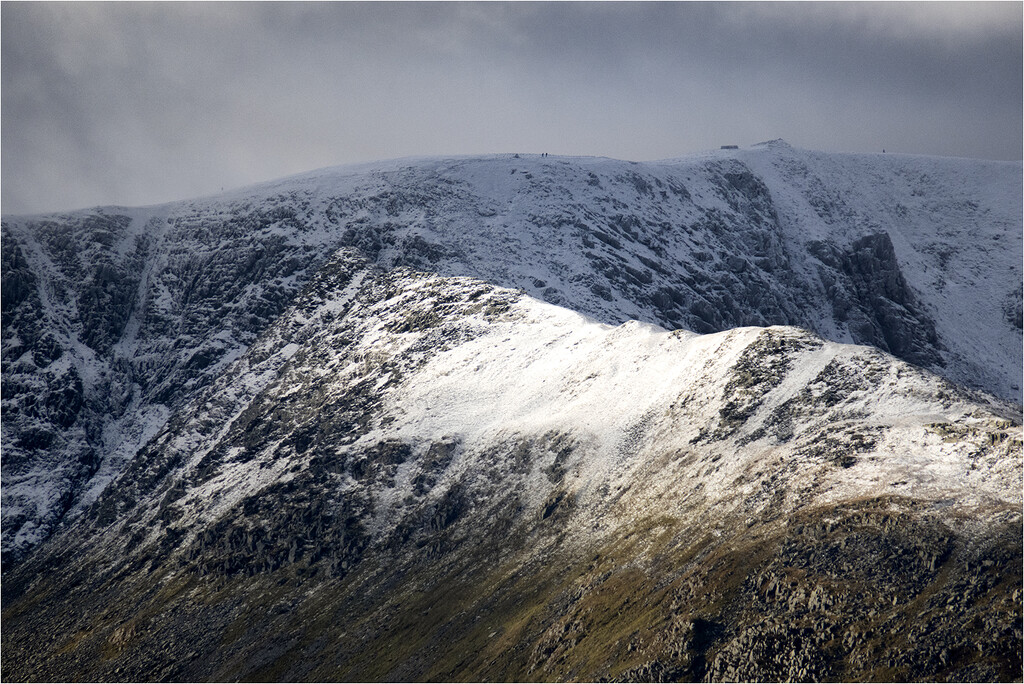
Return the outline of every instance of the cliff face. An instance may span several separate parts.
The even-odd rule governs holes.
[[[3,239],[4,668],[17,679],[700,679],[1013,678],[1020,674],[1021,428],[1020,400],[1020,166],[951,160],[823,155],[774,145],[647,165],[594,159],[488,158],[413,161],[320,172],[216,198],[143,209],[105,209],[58,217],[5,219]]]

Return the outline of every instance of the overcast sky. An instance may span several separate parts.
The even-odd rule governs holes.
[[[0,5],[2,36],[2,209],[5,214],[59,210],[104,204],[140,205],[185,198],[331,165],[415,155],[538,152],[648,160],[676,157],[726,144],[744,145],[780,137],[799,147],[835,151],[894,152],[1020,160],[1022,150],[1022,3],[829,3],[759,4],[725,3],[6,3]]]

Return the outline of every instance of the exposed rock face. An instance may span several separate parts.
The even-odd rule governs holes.
[[[28,485],[39,503],[33,507],[20,507],[5,493],[3,525],[5,533],[26,530],[28,536],[38,529],[49,530],[60,520],[72,503],[75,493],[82,490],[99,465],[100,456],[95,445],[95,429],[90,436],[89,426],[101,424],[104,406],[88,401],[79,370],[69,359],[68,351],[54,330],[53,319],[39,314],[45,310],[38,278],[29,265],[21,248],[5,230],[2,243],[3,295],[2,309],[3,323],[3,475],[5,483],[29,480]],[[45,472],[47,481],[41,488],[32,480],[33,472]],[[5,537],[6,542],[17,554],[26,545]]]
[[[940,369],[945,363],[940,353],[942,347],[936,334],[934,322],[925,314],[901,272],[891,240],[887,234],[879,233],[856,239],[846,251],[826,243],[810,243],[811,253],[822,262],[820,276],[828,289],[835,319],[846,325],[857,342],[877,347],[920,366]]]
[[[285,238],[267,229],[271,222],[257,211],[198,230],[188,216],[77,215],[32,223],[30,240],[4,229],[4,279],[12,285],[3,309],[4,564],[17,560],[25,550],[46,537],[72,505],[90,502],[176,409],[219,374],[291,301],[310,267],[317,265],[317,253],[285,245]]]
[[[658,164],[548,158],[432,160],[322,172],[206,201],[3,221],[3,667],[14,679],[809,679],[1011,679],[1020,673],[1021,407],[957,386],[958,382],[1020,400],[1020,165],[818,155],[776,145]]]

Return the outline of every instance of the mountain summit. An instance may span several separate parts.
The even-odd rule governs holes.
[[[528,155],[419,159],[323,170],[210,198],[137,209],[111,208],[3,221],[3,667],[18,679],[577,679],[654,680],[922,678],[1013,679],[1021,664],[1021,164],[899,156],[822,154],[774,143],[654,163]]]

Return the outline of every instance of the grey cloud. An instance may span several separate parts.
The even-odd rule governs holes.
[[[192,196],[327,165],[409,155],[529,150],[648,159],[676,156],[726,142],[743,144],[780,136],[799,146],[823,149],[917,153],[1019,159],[1021,152],[1021,5],[1017,3],[782,3],[6,3],[2,4],[2,160],[4,213],[43,211],[102,203],[141,204]]]

